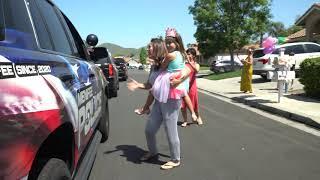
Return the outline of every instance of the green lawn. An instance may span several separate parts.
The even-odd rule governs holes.
[[[200,66],[200,70],[210,70],[210,67],[206,66]]]
[[[207,76],[203,77],[210,80],[218,80],[230,78],[237,77],[241,76],[241,70],[237,70],[237,71],[222,73],[218,74],[214,74]]]

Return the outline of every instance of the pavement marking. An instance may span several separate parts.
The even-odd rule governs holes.
[[[233,103],[231,99],[227,98],[212,94],[202,90],[198,89],[198,92],[200,92],[209,96],[211,96],[223,101],[237,106],[248,110],[256,113],[260,115],[264,116],[273,120],[281,123],[286,125],[300,130],[313,135],[320,137],[320,131],[311,127],[308,126],[302,123],[297,122],[272,114],[259,109],[245,105],[241,103]],[[206,110],[211,111],[215,114],[222,117],[227,117],[222,113],[220,113],[211,109],[207,108],[205,108]]]

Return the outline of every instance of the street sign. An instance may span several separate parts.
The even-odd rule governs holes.
[[[269,71],[267,74],[267,78],[273,80],[273,81],[286,80],[290,80],[295,79],[295,71]]]

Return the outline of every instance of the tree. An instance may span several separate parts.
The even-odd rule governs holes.
[[[140,63],[142,64],[146,64],[147,54],[147,52],[145,48],[141,48],[140,55]]]
[[[281,22],[270,22],[269,25],[268,32],[269,36],[277,37],[282,36],[287,36],[286,28],[285,27],[283,23]]]
[[[302,28],[301,26],[291,25],[287,30],[282,22],[270,22],[268,30],[268,33],[270,36],[277,37],[281,36],[286,37],[292,34],[301,30]]]
[[[294,25],[290,26],[287,30],[287,36],[288,36],[299,31],[303,29],[303,27]]]
[[[189,7],[189,11],[193,16],[197,29],[195,35],[196,38],[199,43],[199,47],[202,54],[206,57],[212,56],[219,52],[227,50],[231,57],[231,62],[233,67],[234,61],[233,52],[247,44],[254,36],[260,35],[266,31],[268,20],[271,17],[270,12],[270,0],[199,0],[195,0],[194,5]]]

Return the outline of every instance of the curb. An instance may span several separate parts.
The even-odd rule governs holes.
[[[279,109],[269,106],[256,102],[258,101],[252,100],[247,100],[243,98],[239,97],[236,97],[232,98],[222,95],[218,93],[212,92],[209,91],[198,87],[198,89],[199,89],[208,93],[221,97],[233,100],[237,102],[242,103],[249,106],[266,111],[267,112],[281,116],[294,121],[306,124],[307,125],[315,128],[320,129],[320,124],[311,118],[301,115],[287,111]]]

